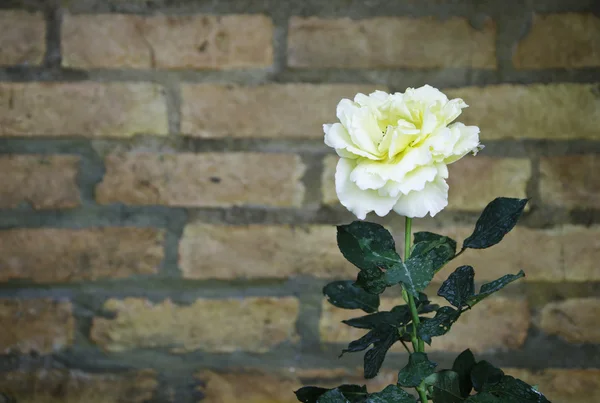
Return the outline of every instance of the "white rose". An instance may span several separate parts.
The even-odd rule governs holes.
[[[336,169],[335,180],[337,195],[343,205],[360,219],[364,219],[369,212],[373,211],[380,216],[384,216],[392,210],[401,215],[409,217],[424,217],[428,212],[432,217],[448,204],[447,166],[470,152],[476,153],[479,148],[479,128],[453,122],[467,105],[460,99],[449,100],[441,91],[427,85],[416,89],[408,88],[405,93],[388,94],[379,90],[369,95],[357,94],[353,101],[342,98],[337,107],[338,123],[324,125],[325,143],[335,149],[340,158]]]

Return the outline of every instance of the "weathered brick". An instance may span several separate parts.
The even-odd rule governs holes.
[[[0,83],[0,136],[68,136],[105,137],[130,137],[137,134],[167,135],[168,131],[167,111],[164,91],[159,85],[147,83],[112,83],[79,82],[75,83]]]
[[[343,258],[336,245],[336,230],[334,225],[301,227],[256,225],[242,226],[231,226],[194,223],[186,226],[179,248],[180,265],[185,278],[200,279],[280,278],[285,278],[301,275],[312,275],[318,277],[351,277],[356,275],[357,270]]]
[[[590,13],[565,13],[560,14],[534,15],[531,30],[518,45],[513,58],[515,67],[523,69],[570,68],[600,67],[600,18]]]
[[[501,196],[525,198],[527,183],[531,175],[531,168],[529,160],[518,158],[499,158],[479,156],[475,157],[467,157],[449,166],[450,175],[448,181],[450,187],[449,194],[449,204],[447,209],[452,210],[481,211],[493,198]],[[335,173],[338,157],[333,155],[327,155],[323,161],[322,188],[322,200],[324,204],[333,205],[340,203],[335,191]]]
[[[182,132],[189,135],[206,138],[234,137],[239,138],[323,138],[322,124],[336,121],[335,113],[338,102],[343,98],[353,98],[357,92],[369,93],[378,88],[368,85],[333,84],[325,85],[299,84],[273,84],[253,86],[202,84],[182,84],[182,115],[181,120]]]
[[[73,156],[18,155],[0,157],[0,182],[2,186],[0,190],[0,208],[16,208],[22,203],[28,203],[35,209],[73,208],[80,204],[80,197],[77,180],[79,157]]]
[[[0,376],[0,391],[5,395],[12,398],[20,403],[82,403],[120,403],[124,402],[141,403],[151,399],[158,384],[155,372],[151,370],[135,371],[116,374],[91,374],[73,370],[50,369],[29,372],[19,371],[4,373]]]
[[[42,62],[45,51],[45,39],[46,29],[43,15],[40,13],[28,13],[23,11],[11,10],[0,11],[0,65],[38,65]]]
[[[0,333],[0,351],[4,353],[15,352],[26,353],[35,352],[39,354],[52,353],[72,344],[74,336],[74,330],[75,324],[70,303],[45,299],[22,300],[10,299],[0,299],[0,327],[5,330]]]
[[[299,157],[291,154],[235,153],[169,154],[131,153],[129,154],[109,155],[106,159],[106,174],[102,182],[97,186],[96,197],[98,202],[104,204],[119,202],[136,205],[157,205],[209,207],[225,207],[241,205],[283,206],[301,206],[305,189],[301,181],[305,168]]]
[[[544,203],[557,206],[571,208],[598,208],[600,204],[600,176],[596,174],[600,169],[600,156],[596,153],[586,155],[578,155],[554,157],[545,157],[540,159],[540,192]]]
[[[202,395],[204,400],[213,403],[293,403],[298,401],[293,392],[303,386],[317,386],[331,388],[344,384],[355,384],[366,385],[370,392],[378,391],[390,384],[395,384],[397,380],[397,371],[382,370],[375,379],[366,380],[362,375],[362,368],[350,369],[307,369],[285,368],[270,373],[254,368],[244,368],[240,369],[229,369],[225,371],[203,370],[198,372],[194,377],[201,383],[197,389]]]
[[[598,327],[597,320],[600,314],[600,298],[593,298],[576,298],[547,304],[542,310],[540,318],[540,328],[548,334],[559,336],[571,343],[600,343],[600,327]]]
[[[471,87],[445,90],[449,97],[462,97],[469,106],[458,119],[464,123],[476,125],[481,128],[481,138],[483,143],[489,140],[508,139],[522,139],[526,138],[556,140],[581,139],[600,139],[600,98],[597,84],[559,83],[561,84],[512,85],[508,84],[484,87]]]
[[[445,351],[460,352],[469,347],[475,352],[483,352],[500,349],[517,349],[524,343],[529,326],[530,315],[527,302],[522,299],[499,297],[491,297],[479,303],[473,310],[464,313],[448,334],[434,339],[431,347],[431,351]],[[345,310],[337,308],[324,301],[319,325],[321,341],[332,343],[346,343],[359,338],[365,334],[365,330],[352,328],[340,322],[344,320],[365,315],[361,310]],[[400,299],[383,299],[381,310],[387,310],[398,304],[404,304]],[[434,302],[443,305],[447,305],[444,299],[434,297]],[[401,346],[395,346],[395,351],[403,351]]]
[[[517,369],[509,368],[503,370],[508,374],[524,381],[532,385],[537,385],[539,390],[553,403],[595,403],[600,401],[600,370],[596,369],[556,369],[552,368],[541,371],[533,371],[525,369]]]
[[[116,315],[115,319],[94,318],[91,333],[92,340],[108,351],[122,351],[136,348],[165,347],[175,346],[173,352],[181,353],[187,351],[200,350],[214,352],[232,352],[236,351],[265,352],[283,342],[295,342],[297,338],[295,326],[299,310],[299,301],[294,298],[255,297],[242,299],[199,299],[190,305],[183,306],[177,305],[168,300],[154,304],[148,300],[132,298],[121,300],[112,299],[106,302],[104,309]]]
[[[596,226],[588,227],[566,225],[550,229],[534,229],[518,226],[505,236],[501,243],[491,248],[480,250],[470,249],[437,273],[434,280],[441,283],[460,265],[470,265],[474,267],[477,281],[491,281],[509,273],[515,273],[521,269],[525,271],[526,277],[519,281],[568,282],[600,281],[600,269],[596,263],[600,259],[599,250],[600,229]],[[452,237],[461,245],[462,241],[472,233],[473,227],[448,227],[440,229],[424,229]]]
[[[288,63],[291,67],[300,68],[312,67],[321,68],[389,68],[393,67],[426,68],[453,67],[496,68],[495,23],[488,18],[481,29],[474,29],[466,18],[454,17],[443,21],[432,17],[422,18],[381,17],[359,20],[347,18],[330,19],[314,17],[292,17],[290,21],[288,40]]]
[[[531,175],[531,165],[529,160],[518,158],[498,158],[479,156],[475,157],[467,157],[449,166],[449,174],[448,183],[450,187],[449,192],[449,209],[460,210],[481,211],[494,198],[502,196],[506,197],[527,198],[526,187]]]
[[[170,69],[216,69],[262,67],[271,66],[273,59],[272,41],[273,33],[273,25],[271,19],[263,15],[187,16],[170,16],[160,15],[147,17],[121,14],[89,15],[81,14],[77,15],[65,14],[63,23],[62,38],[63,65],[78,68],[147,68]]]
[[[268,373],[255,369],[248,369],[244,370],[231,370],[227,372],[218,372],[210,370],[201,371],[194,376],[200,381],[200,386],[196,389],[204,396],[202,402],[221,403],[264,403],[268,402],[285,403],[294,403],[298,401],[293,392],[303,386],[293,374],[287,370],[281,370],[276,373]]]
[[[123,278],[139,274],[155,274],[163,257],[163,245],[164,231],[144,228],[56,229],[51,228],[29,229],[21,229],[0,230],[0,282],[12,279],[27,279],[38,283],[83,281],[107,278]]]
[[[339,200],[336,193],[335,184],[335,177],[336,167],[339,160],[339,157],[335,155],[327,155],[323,161],[323,171],[321,179],[321,186],[322,202],[327,205],[334,205],[339,204]]]

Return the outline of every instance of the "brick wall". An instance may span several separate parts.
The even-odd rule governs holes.
[[[451,167],[450,206],[434,220],[420,220],[414,225],[459,237],[467,234],[482,207],[495,196],[529,197],[532,201],[521,223],[499,247],[463,256],[476,267],[479,282],[524,268],[528,278],[462,317],[453,332],[433,344],[431,357],[444,367],[468,344],[482,357],[539,386],[554,403],[597,403],[600,399],[600,174],[600,8],[595,0],[515,1],[291,1],[226,1],[17,0],[0,2],[0,328],[0,391],[17,397],[17,402],[133,402],[286,403],[296,401],[291,391],[305,383],[334,384],[360,381],[361,355],[336,358],[343,345],[360,334],[338,322],[359,312],[342,311],[323,303],[321,287],[332,279],[352,277],[356,272],[336,250],[334,224],[353,220],[338,203],[333,190],[334,155],[322,143],[321,123],[333,121],[337,100],[374,89],[398,91],[428,83],[467,100],[464,122],[480,125],[486,149],[476,158],[467,158]],[[405,354],[398,348],[389,356],[381,376],[369,383],[377,388],[394,381]],[[403,219],[391,216],[381,221],[400,238]],[[391,293],[382,303],[393,304],[399,297]]]

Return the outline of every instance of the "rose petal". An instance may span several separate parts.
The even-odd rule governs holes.
[[[443,178],[438,177],[433,181],[427,183],[423,190],[419,191],[413,191],[400,197],[393,208],[395,212],[406,217],[417,218],[421,218],[429,213],[433,217],[448,205],[448,186]]]
[[[333,123],[335,124],[323,125],[323,127],[325,134],[324,143],[330,147],[335,148],[337,153],[342,157],[349,155],[341,150],[345,150],[349,153],[353,154],[355,158],[359,156],[371,159],[378,159],[378,157],[368,152],[362,150],[354,145],[346,129],[339,123]]]
[[[369,212],[374,211],[378,215],[382,217],[388,214],[396,203],[397,198],[393,198],[380,196],[376,190],[361,190],[355,183],[350,180],[350,175],[356,166],[356,161],[341,158],[337,165],[335,176],[336,192],[341,203],[345,207],[360,219],[364,220]]]

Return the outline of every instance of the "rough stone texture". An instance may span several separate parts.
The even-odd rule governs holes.
[[[197,137],[210,138],[232,137],[241,138],[310,138],[314,139],[323,137],[322,124],[336,121],[336,107],[341,98],[353,98],[357,92],[369,93],[377,89],[388,90],[385,88],[368,85],[335,84],[322,85],[304,84],[273,84],[250,86],[203,84],[182,84],[182,111],[181,124],[183,133]]]
[[[163,89],[157,84],[124,82],[115,83],[75,82],[73,83],[0,83],[0,136],[68,136],[105,137],[130,137],[136,134],[168,135],[168,128],[166,102]]]
[[[512,60],[516,68],[525,69],[570,68],[600,67],[600,18],[590,13],[565,13],[562,14],[534,15],[531,30],[518,45]]]
[[[80,158],[75,156],[14,155],[13,155],[0,157],[0,208],[16,208],[22,203],[30,204],[36,210],[46,209],[73,208],[80,205],[80,196],[77,181],[78,166]]]
[[[480,250],[468,250],[463,254],[436,274],[434,281],[442,283],[458,266],[469,265],[474,267],[477,281],[491,281],[509,273],[516,273],[521,269],[525,271],[526,277],[519,281],[537,281],[561,283],[565,281],[580,282],[600,280],[600,268],[597,263],[600,258],[600,230],[599,226],[586,227],[567,225],[546,230],[534,229],[518,226],[505,236],[501,243],[491,248]],[[460,248],[462,241],[472,233],[474,227],[448,227],[440,229],[421,228],[414,231],[427,230],[449,236],[457,241]]]
[[[464,313],[448,334],[434,339],[430,351],[443,351],[460,352],[467,348],[480,353],[496,350],[511,349],[516,349],[523,345],[529,328],[530,316],[527,302],[522,299],[499,297],[491,297],[479,303],[473,310]],[[336,308],[324,300],[319,326],[321,341],[327,343],[347,343],[359,338],[365,334],[364,330],[352,328],[341,323],[342,320],[363,316],[364,312],[357,310],[345,310]],[[397,299],[383,300],[381,310],[388,310],[392,307],[403,302]],[[442,305],[449,305],[442,298],[433,297],[433,301]],[[394,351],[403,351],[401,346],[396,346]]]
[[[227,372],[218,372],[206,370],[200,372],[195,375],[201,385],[196,389],[201,392],[204,400],[198,401],[216,403],[294,403],[298,401],[293,392],[303,386],[293,374],[285,370],[270,374],[255,369],[235,370]]]
[[[305,168],[299,157],[292,154],[234,153],[170,154],[131,153],[129,154],[109,155],[106,159],[106,175],[96,190],[97,201],[102,204],[119,202],[136,205],[155,205],[213,207],[227,207],[243,205],[253,205],[287,207],[302,205],[304,189],[301,179]]]
[[[481,129],[481,138],[483,143],[489,140],[510,139],[527,139],[568,140],[581,139],[600,140],[600,98],[597,84],[583,84],[562,83],[554,84],[513,85],[509,84],[483,87],[469,87],[445,90],[449,97],[462,97],[469,106],[458,119],[466,124],[478,125]]]
[[[10,299],[0,299],[0,326],[3,330],[0,334],[0,351],[5,354],[12,352],[27,354],[34,352],[40,354],[47,354],[52,353],[72,344],[74,338],[75,324],[72,314],[72,308],[69,302],[54,301],[49,299],[16,300]]]
[[[553,403],[595,403],[600,401],[600,370],[596,369],[556,369],[552,368],[541,371],[534,371],[523,369],[515,369],[509,368],[504,369],[505,373],[522,380],[532,385],[537,385],[539,390]]]
[[[473,157],[468,156],[449,166],[450,175],[448,181],[450,188],[448,210],[480,211],[492,200],[496,197],[503,196],[525,198],[527,183],[531,175],[530,160],[518,158],[499,158],[479,156]],[[329,155],[324,158],[321,189],[323,203],[327,205],[335,205],[340,203],[335,191],[335,173],[338,157],[333,155]]]
[[[547,304],[542,310],[539,325],[542,330],[547,333],[553,335],[557,335],[571,343],[600,343],[600,328],[597,322],[600,312],[600,298],[576,298]]]
[[[500,196],[522,198],[527,198],[526,187],[531,175],[531,164],[529,160],[518,158],[497,158],[480,156],[474,157],[468,156],[449,166],[449,174],[448,183],[450,187],[449,192],[449,209],[458,210],[480,211],[493,199]]]
[[[145,299],[129,298],[122,300],[111,299],[106,302],[104,308],[117,316],[113,319],[94,317],[91,333],[92,340],[108,351],[116,352],[138,348],[173,347],[172,351],[178,353],[199,350],[214,352],[232,352],[237,351],[264,352],[284,342],[295,342],[297,338],[295,327],[299,309],[299,301],[294,298],[255,297],[242,299],[199,299],[190,305],[177,305],[168,300],[155,304]]]
[[[337,246],[335,225],[301,227],[256,225],[244,226],[230,226],[195,223],[186,226],[179,248],[180,265],[184,278],[199,279],[286,278],[299,275],[309,275],[328,278],[348,278],[356,275],[357,271],[355,267],[344,259]]]
[[[121,403],[125,402],[142,403],[152,398],[154,391],[158,386],[155,372],[151,370],[136,371],[114,374],[91,374],[74,370],[43,369],[31,372],[19,371],[4,373],[0,377],[0,391],[20,403]]]
[[[488,19],[480,30],[474,29],[466,18],[458,17],[449,18],[443,21],[432,17],[420,18],[382,17],[359,20],[347,18],[332,19],[313,17],[306,18],[292,17],[290,21],[288,40],[288,65],[297,68],[313,67],[362,68],[383,68],[398,67],[419,68],[466,67],[495,69],[496,65],[496,49],[495,45],[496,29],[495,23]]]
[[[118,14],[92,15],[75,15],[65,14],[63,22],[62,39],[63,65],[68,67],[83,68],[147,68],[170,69],[216,69],[262,67],[271,66],[273,59],[272,41],[273,33],[273,26],[270,18],[262,15],[188,16],[170,16],[160,15],[148,17]]]
[[[334,205],[339,204],[339,200],[336,193],[335,186],[335,176],[336,168],[339,158],[337,155],[327,155],[323,161],[323,170],[321,180],[321,188],[322,202],[327,205]]]
[[[598,208],[600,204],[600,177],[597,173],[600,169],[600,157],[597,153],[587,155],[578,155],[540,158],[540,191],[543,202],[550,205],[571,208]]]
[[[333,388],[342,384],[355,384],[366,385],[370,392],[381,391],[386,385],[397,383],[397,372],[383,369],[375,379],[366,380],[363,376],[362,368],[350,369],[307,369],[285,368],[272,373],[268,373],[254,368],[246,368],[242,369],[231,369],[226,372],[222,371],[203,370],[194,375],[201,385],[197,389],[202,395],[204,400],[199,402],[224,403],[293,403],[298,401],[292,392],[303,386],[316,386]]]
[[[45,42],[46,30],[44,18],[42,13],[28,13],[23,11],[13,10],[0,11],[0,66],[19,65],[39,65],[43,60],[46,46]]]
[[[156,273],[163,257],[163,245],[164,231],[146,228],[61,229],[44,228],[34,229],[20,228],[0,231],[0,281],[15,279],[25,279],[40,283],[86,281],[107,278],[124,278],[139,274],[152,274]]]

